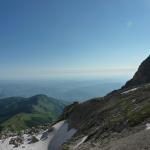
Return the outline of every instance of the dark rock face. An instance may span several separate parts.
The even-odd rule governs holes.
[[[129,88],[134,87],[148,83],[150,83],[150,55],[146,60],[145,59],[139,67],[138,70],[133,77],[133,78],[126,83],[125,86],[121,87],[124,88]]]

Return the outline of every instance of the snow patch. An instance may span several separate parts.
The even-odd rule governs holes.
[[[69,129],[67,120],[65,123],[64,121],[64,123],[59,130],[55,135],[53,139],[51,141],[49,145],[48,150],[56,150],[60,149],[61,145],[68,140],[75,134],[77,130],[73,128],[69,130],[67,129]]]
[[[81,145],[81,144],[85,142],[85,141],[88,137],[89,136],[84,136],[81,140],[81,141],[77,143],[77,145],[73,148],[76,149]]]
[[[121,93],[122,94],[127,94],[131,92],[135,91],[139,88],[135,88],[131,89]]]
[[[150,123],[147,123],[146,126],[146,130],[150,130]]]

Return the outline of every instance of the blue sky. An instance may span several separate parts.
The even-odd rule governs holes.
[[[150,43],[150,0],[23,0],[1,0],[0,5],[0,79],[31,79],[70,78],[91,78],[114,77],[131,77],[136,70],[139,64],[149,55]]]

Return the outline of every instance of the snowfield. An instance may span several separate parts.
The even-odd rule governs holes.
[[[31,144],[29,144],[29,140],[31,137],[31,136],[24,134],[26,135],[23,135],[24,140],[24,144],[16,148],[12,145],[9,144],[10,139],[14,137],[11,137],[5,140],[1,141],[0,142],[0,150],[58,150],[62,143],[66,142],[67,140],[71,138],[76,131],[77,130],[73,129],[68,130],[68,125],[67,121],[64,120],[59,122],[53,126],[54,130],[50,132],[46,131],[38,135],[36,135],[36,138],[40,139],[39,140],[38,142]]]
[[[146,130],[150,130],[150,123],[147,123],[146,126]]]

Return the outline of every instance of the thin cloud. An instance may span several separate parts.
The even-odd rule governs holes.
[[[134,26],[134,22],[132,21],[128,21],[127,23],[127,27],[130,28]]]

